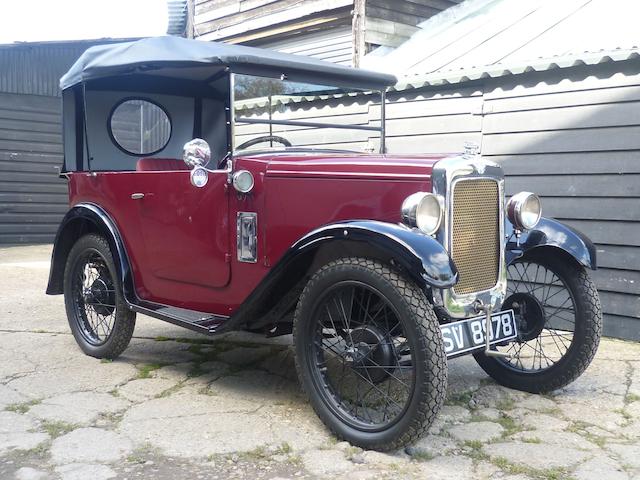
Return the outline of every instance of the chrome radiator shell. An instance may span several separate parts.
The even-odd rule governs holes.
[[[443,222],[435,237],[445,247],[455,262],[458,254],[454,249],[453,240],[454,213],[453,209],[455,187],[461,182],[472,181],[492,181],[497,185],[497,232],[494,238],[498,248],[497,257],[497,264],[486,265],[487,261],[492,262],[496,259],[483,260],[461,262],[459,273],[460,277],[471,268],[496,268],[498,274],[490,273],[497,280],[490,287],[485,279],[481,290],[473,291],[474,280],[465,279],[452,288],[441,291],[442,305],[452,318],[465,318],[477,315],[478,302],[489,306],[493,309],[499,308],[503,301],[506,293],[505,234],[504,173],[499,165],[482,159],[476,155],[466,155],[443,159],[434,165],[432,177],[433,192],[444,199],[445,210]]]

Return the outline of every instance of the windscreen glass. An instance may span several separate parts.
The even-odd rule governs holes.
[[[283,79],[234,74],[234,150],[252,150],[306,148],[332,149],[362,151],[378,151],[380,139],[380,92],[349,89],[291,81]]]

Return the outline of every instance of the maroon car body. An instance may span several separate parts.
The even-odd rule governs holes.
[[[536,393],[564,387],[584,370],[595,354],[602,326],[599,300],[585,269],[596,267],[595,247],[585,235],[541,214],[540,199],[530,192],[519,192],[507,200],[503,168],[467,148],[464,154],[412,155],[386,154],[386,89],[397,80],[392,76],[269,51],[174,38],[157,38],[88,49],[61,80],[65,154],[61,175],[68,180],[70,208],[56,234],[47,294],[64,294],[70,329],[83,352],[98,358],[115,358],[129,345],[137,312],[209,335],[240,329],[272,336],[292,334],[298,375],[315,411],[334,434],[365,448],[391,450],[415,441],[432,423],[446,396],[447,359],[472,353],[482,368],[502,385]]]
[[[127,232],[123,239],[132,268],[136,293],[143,300],[227,316],[231,316],[295,242],[319,226],[347,220],[362,219],[399,223],[402,202],[411,192],[431,190],[430,177],[433,164],[444,156],[402,156],[347,154],[283,154],[234,157],[234,169],[247,169],[257,179],[251,196],[238,197],[229,187],[225,173],[211,174],[206,188],[194,189],[189,180],[189,171],[169,170],[165,171],[103,172],[92,175],[78,172],[69,174],[70,207],[86,202],[100,205],[114,221],[120,232]],[[238,211],[256,212],[259,219],[258,261],[256,265],[238,261],[234,251],[236,236],[236,220]],[[141,201],[130,199],[133,192],[145,193]]]

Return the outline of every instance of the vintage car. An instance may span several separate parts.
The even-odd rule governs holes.
[[[429,428],[446,397],[448,359],[469,353],[498,384],[530,392],[547,392],[567,385],[583,372],[596,353],[603,321],[597,293],[587,271],[596,268],[595,247],[584,234],[542,215],[539,197],[529,192],[514,193],[506,202],[503,170],[470,149],[460,154],[385,154],[385,94],[396,81],[391,75],[359,70],[304,57],[245,47],[164,37],[89,48],[61,80],[64,130],[64,165],[61,175],[68,179],[70,207],[56,235],[47,294],[63,294],[71,332],[86,355],[114,359],[128,346],[138,312],[211,336],[238,329],[274,336],[292,333],[298,378],[316,413],[336,436],[367,449],[391,450],[412,442]]]

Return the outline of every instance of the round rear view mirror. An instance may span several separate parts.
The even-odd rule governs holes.
[[[192,169],[197,166],[205,167],[209,163],[211,156],[211,151],[208,143],[202,139],[197,138],[185,143],[183,150],[183,160],[188,167]]]

